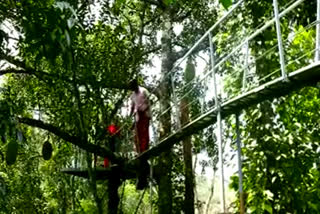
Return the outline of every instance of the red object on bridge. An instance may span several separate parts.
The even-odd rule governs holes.
[[[109,162],[108,158],[105,157],[104,160],[104,168],[110,167],[109,166]]]
[[[114,146],[115,142],[115,135],[118,136],[119,136],[119,127],[118,127],[114,124],[110,124],[106,129],[111,136],[110,143],[109,147],[112,152],[115,152],[115,144]],[[110,162],[108,158],[106,156],[104,159],[104,168],[110,167]]]
[[[117,133],[119,129],[115,124],[112,124],[108,126],[107,129],[110,135],[111,134],[112,135],[117,134]]]

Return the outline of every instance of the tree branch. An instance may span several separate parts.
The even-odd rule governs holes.
[[[173,57],[173,61],[176,61],[181,58],[185,56],[190,49],[191,48],[185,48],[181,50],[176,53]],[[208,45],[206,43],[202,43],[198,45],[198,46],[190,53],[193,54],[197,53],[208,48]]]
[[[127,21],[129,25],[130,33],[132,36],[134,33],[134,29],[132,25],[131,20],[130,21],[129,17],[127,17],[124,13],[123,15],[124,17]]]
[[[25,63],[21,61],[16,59],[15,57],[7,55],[0,51],[0,59],[2,59],[18,67],[26,69],[26,65]]]
[[[154,48],[146,51],[142,53],[142,56],[148,55],[149,54],[154,53],[160,50],[162,50],[160,49],[162,48],[160,44],[159,46],[157,46]]]
[[[160,98],[160,91],[159,87],[155,86],[147,85],[143,85],[143,87],[147,89],[150,93],[154,94],[159,100]]]
[[[16,74],[35,74],[32,72],[20,69],[8,68],[9,69],[1,70],[0,71],[0,76],[11,73]]]
[[[89,143],[82,143],[80,137],[71,135],[66,132],[63,131],[54,125],[45,123],[42,121],[29,118],[23,118],[19,117],[18,120],[21,123],[34,127],[40,128],[44,130],[48,131],[54,134],[62,139],[75,145],[82,149],[83,149],[91,153],[104,157],[108,157],[108,158],[116,163],[122,163],[123,159],[116,155],[110,150],[108,148],[102,147]]]
[[[7,55],[0,52],[0,59],[3,59],[12,64],[20,68],[21,69],[15,69],[11,68],[3,70],[0,70],[0,76],[8,73],[23,74],[28,74],[33,75],[42,80],[49,79],[58,79],[64,81],[68,83],[73,83],[73,81],[67,77],[57,74],[53,74],[31,68],[26,65],[25,62],[19,60],[12,56]],[[94,83],[94,86],[98,86],[102,88],[123,89],[128,90],[129,88],[128,84],[126,83],[119,83],[119,81],[115,80],[112,80],[108,81],[98,81]],[[77,79],[77,83],[80,85],[84,85],[87,84],[87,79]],[[146,54],[150,53],[152,52],[146,52],[148,53]]]
[[[42,80],[49,79],[59,79],[64,81],[68,83],[72,83],[72,80],[66,77],[64,77],[60,75],[54,75],[46,72],[30,69],[24,69],[6,68],[8,69],[0,70],[0,76],[3,75],[11,73],[14,74],[24,74],[33,75],[38,78]],[[129,88],[128,84],[124,83],[122,84],[117,81],[107,81],[109,82],[101,81],[97,81],[95,85],[95,86],[99,86],[102,88],[122,89],[128,90]],[[84,85],[88,83],[84,80],[79,80],[76,82],[80,85]],[[22,62],[21,65],[23,64]]]
[[[114,107],[111,112],[110,115],[111,118],[113,119],[116,115],[118,111],[121,107],[125,98],[126,98],[127,94],[128,93],[124,93],[120,96],[122,97],[115,103]]]
[[[161,7],[161,5],[158,1],[154,0],[143,0],[146,2],[152,5],[154,5],[160,7]]]
[[[191,15],[192,10],[187,11],[185,14],[178,15],[177,17],[175,17],[173,21],[176,22],[181,22],[187,18]]]

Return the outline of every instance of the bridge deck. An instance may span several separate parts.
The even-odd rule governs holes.
[[[267,100],[286,95],[295,90],[297,90],[305,86],[311,86],[316,84],[320,79],[320,62],[317,62],[296,71],[288,74],[288,81],[284,81],[281,77],[273,80],[247,92],[240,95],[221,104],[222,119],[226,117],[242,110],[252,105],[257,104],[262,101]],[[213,108],[201,116],[187,124],[178,131],[163,139],[155,146],[143,153],[130,163],[134,163],[138,159],[147,159],[158,155],[162,152],[167,150],[187,136],[194,134],[215,123],[217,114],[217,108]],[[134,178],[136,175],[134,166],[132,169],[123,169],[119,172],[119,167],[115,166],[107,169],[96,169],[96,176],[97,180],[101,180],[108,179],[113,173],[120,173],[123,178]],[[88,178],[88,173],[87,169],[65,169],[61,172],[72,175]]]
[[[302,68],[294,72],[288,73],[288,81],[284,81],[281,77],[275,79],[236,97],[221,104],[221,110],[222,118],[226,117],[242,110],[252,105],[257,104],[262,101],[267,100],[286,95],[295,90],[297,90],[305,86],[311,86],[316,84],[320,79],[320,62],[317,62]],[[138,159],[142,158],[147,159],[158,155],[162,152],[167,150],[187,136],[194,134],[216,122],[217,108],[213,108],[201,116],[187,124],[178,131],[163,139],[155,146],[141,154]]]

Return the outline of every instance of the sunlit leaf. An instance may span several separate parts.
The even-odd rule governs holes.
[[[232,0],[220,0],[221,3],[225,9],[228,9],[232,4]]]

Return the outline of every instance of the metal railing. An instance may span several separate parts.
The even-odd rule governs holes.
[[[270,5],[273,10],[273,16],[266,21],[257,25],[257,29],[247,36],[240,39],[233,44],[223,44],[227,47],[222,47],[223,41],[217,41],[217,38],[225,36],[230,33],[224,31],[230,22],[241,26],[240,20],[236,23],[234,19],[236,14],[245,9],[245,1],[239,1],[214,24],[174,66],[172,70],[167,74],[174,78],[181,74],[180,70],[187,64],[187,60],[191,57],[196,64],[201,64],[201,61],[210,61],[210,64],[201,67],[208,67],[201,72],[197,71],[195,76],[191,81],[185,82],[179,77],[180,81],[172,81],[173,96],[170,108],[163,111],[156,116],[156,119],[162,118],[168,110],[174,112],[173,117],[176,124],[173,133],[178,132],[183,127],[179,124],[180,112],[180,108],[179,104],[182,100],[187,98],[189,103],[187,107],[193,109],[195,104],[200,105],[201,111],[191,116],[191,123],[199,117],[213,108],[217,108],[217,142],[219,146],[219,165],[221,177],[221,211],[225,212],[224,182],[222,140],[222,123],[220,107],[221,102],[225,102],[261,85],[276,78],[281,77],[283,81],[287,81],[288,73],[298,69],[320,59],[319,49],[320,39],[319,34],[320,4],[318,0],[318,8],[317,19],[305,26],[286,26],[287,22],[282,21],[288,14],[304,12],[296,10],[305,0],[290,1],[287,5],[278,7],[278,0],[274,0]],[[209,52],[202,51],[202,57],[206,60],[201,60],[199,55],[194,53],[200,45],[204,44],[206,41]],[[268,68],[261,69],[259,66],[264,65],[263,61],[272,62],[276,67],[270,65],[270,70],[265,72]],[[303,40],[311,31],[316,31],[316,38],[310,40]],[[297,51],[296,43],[300,38],[304,41],[304,46]],[[290,30],[285,32],[282,28],[291,28],[301,27],[297,32]],[[264,47],[260,51],[257,47],[259,42],[264,43]],[[247,29],[239,27],[240,37]],[[263,42],[256,38],[262,35],[265,39]],[[193,94],[199,94],[199,85],[202,91],[198,97]],[[227,51],[225,55],[222,51]]]
[[[170,78],[176,81],[171,81],[172,95],[171,106],[154,115],[152,120],[157,121],[162,117],[167,116],[168,110],[173,113],[170,119],[173,121],[172,132],[167,135],[180,131],[183,127],[180,123],[180,111],[185,109],[180,109],[180,104],[183,99],[188,99],[188,104],[182,108],[190,108],[191,112],[190,123],[214,108],[217,109],[217,142],[219,146],[219,165],[221,177],[221,211],[225,212],[223,159],[222,138],[222,120],[220,107],[222,103],[232,99],[267,82],[280,77],[286,82],[289,73],[320,59],[320,0],[317,0],[317,20],[313,20],[305,26],[299,26],[282,21],[286,16],[294,14],[303,13],[304,11],[295,9],[301,6],[304,0],[291,1],[285,5],[278,7],[277,0],[270,1],[270,7],[274,14],[267,19],[269,20],[260,23],[256,23],[253,31],[242,26],[241,19],[237,20],[239,14],[245,11],[245,0],[239,1],[216,22],[173,67],[163,78]],[[191,81],[184,81],[181,72],[188,63],[188,58],[192,58],[197,72]],[[205,44],[206,50],[199,53],[195,53],[199,46]],[[233,27],[239,31],[235,33],[225,32],[229,28],[224,26]],[[299,40],[304,41],[302,47],[297,47]],[[310,38],[311,33],[316,31],[316,38]],[[265,39],[263,41],[259,40],[258,35]],[[224,41],[224,37],[231,40]],[[296,31],[291,29],[300,28]],[[290,29],[285,31],[282,28]],[[197,112],[192,110],[197,108]],[[246,35],[249,30],[251,33]],[[269,66],[262,68],[260,66]],[[257,48],[260,44],[261,48]]]

